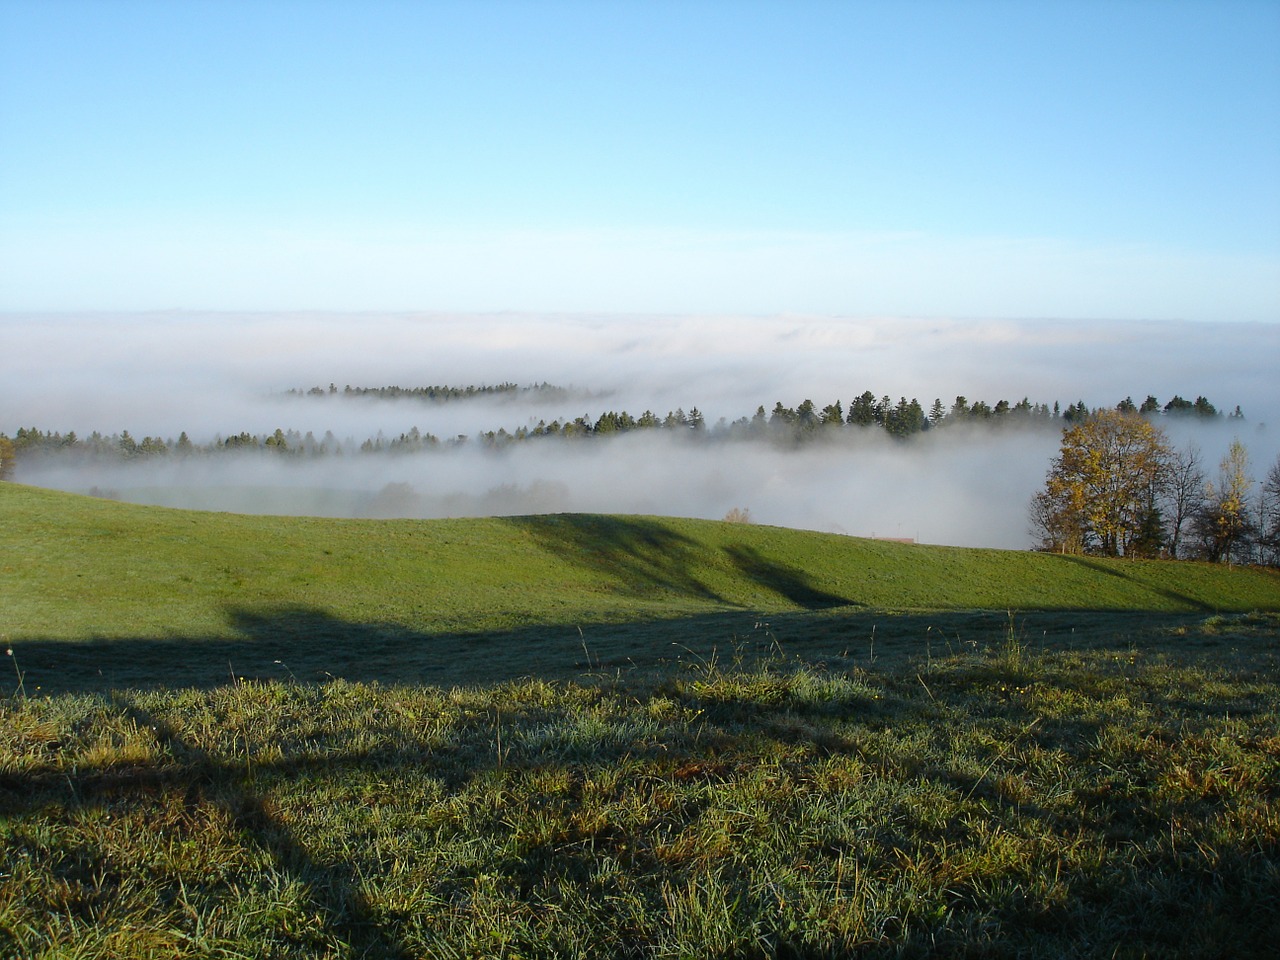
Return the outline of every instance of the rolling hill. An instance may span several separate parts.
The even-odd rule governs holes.
[[[557,516],[434,522],[298,520],[147,509],[0,483],[0,602],[13,671],[0,706],[0,955],[103,958],[520,956],[533,957],[1131,956],[1270,957],[1280,927],[1276,646],[1280,584],[1275,572],[902,545],[743,525],[643,517]]]
[[[1141,562],[895,543],[769,527],[660,517],[563,515],[453,520],[341,520],[203,513],[132,505],[5,483],[0,486],[0,592],[4,599],[4,635],[32,680],[47,689],[156,684],[207,685],[238,676],[425,680],[448,683],[643,665],[685,650],[697,656],[766,642],[814,658],[950,647],[1012,630],[1043,640],[1105,628],[1108,637],[1217,613],[1280,609],[1280,576],[1270,571],[1191,563]]]

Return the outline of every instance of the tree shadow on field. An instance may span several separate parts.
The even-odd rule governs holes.
[[[538,833],[536,843],[522,842],[514,854],[510,845],[500,842],[474,862],[429,861],[435,900],[419,899],[419,903],[462,905],[461,893],[487,872],[506,878],[531,909],[541,909],[532,891],[551,889],[564,878],[596,876],[602,856],[646,869],[655,861],[628,857],[647,857],[646,839],[665,842],[666,826],[688,811],[692,833],[709,794],[722,782],[731,784],[717,804],[738,793],[736,784],[758,791],[761,783],[751,779],[773,753],[761,743],[802,743],[821,754],[840,752],[858,755],[860,771],[879,769],[877,784],[898,780],[906,789],[898,801],[908,813],[893,813],[887,833],[833,836],[820,855],[830,858],[858,855],[861,844],[895,858],[911,837],[932,836],[948,827],[914,820],[910,810],[923,785],[931,797],[949,795],[987,821],[1075,844],[1075,837],[1091,835],[1130,842],[1144,851],[1168,835],[1167,818],[1148,803],[1140,786],[1128,790],[1128,769],[1098,768],[1095,747],[1104,728],[1129,722],[1129,702],[1092,693],[1098,670],[1122,679],[1130,669],[1122,664],[1048,673],[1038,679],[1034,697],[1016,689],[1004,692],[1010,669],[1000,657],[963,657],[935,675],[912,663],[904,673],[885,672],[888,683],[851,686],[832,699],[777,700],[742,692],[745,688],[725,685],[734,694],[723,701],[693,689],[682,702],[710,718],[712,733],[707,747],[698,748],[704,725],[690,722],[683,741],[655,738],[622,722],[615,737],[577,747],[573,728],[550,723],[546,711],[556,708],[537,696],[497,709],[459,710],[439,741],[432,740],[421,711],[410,714],[374,710],[387,735],[370,739],[367,727],[299,724],[296,740],[254,725],[252,710],[226,713],[232,736],[202,734],[206,720],[177,706],[173,700],[117,694],[95,711],[124,714],[136,730],[153,731],[159,749],[141,759],[83,763],[45,762],[30,768],[0,771],[0,817],[46,816],[58,823],[69,811],[100,810],[108,814],[93,830],[126,829],[155,812],[157,824],[142,826],[144,838],[166,843],[163,815],[170,806],[180,805],[185,813],[178,826],[198,839],[210,807],[223,812],[237,848],[246,852],[245,861],[271,861],[262,881],[253,874],[211,878],[201,901],[217,909],[232,909],[250,900],[247,887],[284,878],[305,891],[295,916],[314,915],[327,939],[344,944],[344,957],[399,958],[433,952],[411,942],[425,935],[416,914],[402,908],[395,874],[388,877],[385,855],[363,830],[366,823],[356,816],[325,821],[320,842],[310,839],[307,819],[292,819],[292,804],[315,775],[342,790],[304,795],[307,809],[325,802],[372,810],[377,819],[385,805],[391,825],[413,806],[397,807],[396,782],[439,780],[451,804],[456,797],[473,810],[478,794],[468,794],[469,785],[486,782],[499,766],[522,771],[545,770],[550,763],[572,766],[576,772],[568,780],[578,788],[596,772],[641,758],[652,767],[647,774],[666,778],[672,792],[689,779],[707,785],[663,815],[664,830],[655,832],[652,819],[642,818],[633,836],[609,823],[583,827],[581,834]],[[996,642],[1010,629],[1008,611],[900,614],[845,610],[785,614],[769,618],[768,632],[778,634],[789,652],[808,657],[846,645],[843,662],[850,667],[880,662],[874,652],[860,649],[857,639],[876,636],[876,650],[900,644],[899,651],[923,658],[925,638],[934,635],[935,655],[966,651],[970,642]],[[225,649],[245,655],[258,646],[260,657],[291,650],[300,659],[311,642],[321,655],[339,653],[350,668],[385,669],[397,653],[410,657],[413,646],[429,646],[442,638],[399,627],[347,623],[315,610],[287,608],[272,611],[234,610],[230,614],[243,636]],[[922,731],[921,743],[940,718],[967,717],[996,722],[985,732],[957,728],[957,736],[967,737],[969,762],[958,763],[918,745],[901,764],[893,760],[899,739],[849,738],[838,732],[851,723],[863,723],[868,731]],[[1219,853],[1235,865],[1257,862],[1254,842],[1244,839],[1199,858],[1185,845],[1185,854],[1163,847],[1157,852],[1152,877],[1192,868],[1208,889],[1220,890]],[[1022,789],[1023,772],[1041,776],[1038,765],[1025,758],[1052,756],[1059,766],[1065,757],[1094,772],[1071,787],[1076,798],[1071,804],[1039,801],[1037,791]],[[500,669],[519,664],[535,641],[532,631],[455,639],[485,645],[471,648],[464,659]],[[1054,630],[1054,645],[1061,645],[1083,624],[1099,631],[1127,622],[1110,612],[1028,613],[1025,625],[1034,632]],[[1263,898],[1266,886],[1251,879],[1265,876],[1265,865],[1245,883],[1226,870],[1227,887],[1210,901],[1201,896],[1187,908],[1193,919],[1216,917],[1204,911],[1230,904],[1232,895],[1243,894],[1247,906],[1265,908],[1264,920],[1276,914]],[[715,637],[752,619],[745,612],[736,612],[665,622],[659,633],[637,634],[635,639],[654,645],[658,639],[691,632]],[[85,834],[70,831],[55,841],[57,850],[84,862],[88,875],[136,877],[135,866],[108,862],[95,844],[81,839]],[[250,704],[279,703],[286,714],[305,717],[309,705],[324,704],[329,691],[294,685],[262,690],[280,699],[250,699]],[[1144,687],[1141,695],[1164,717],[1171,707],[1191,717],[1207,715],[1204,704],[1178,700],[1180,689],[1156,685]],[[1078,865],[1063,871],[1061,888],[1083,904],[1093,904],[1098,868]],[[1233,620],[1228,626],[1243,639],[1253,636],[1255,650],[1273,649],[1277,622],[1273,616]],[[154,873],[161,897],[187,895],[180,869],[174,873]],[[1033,902],[1024,910],[1016,904],[1005,911],[1005,922],[1045,923],[1043,911]],[[967,830],[951,835],[958,848],[982,855],[982,843]],[[988,896],[966,886],[962,896],[973,899],[972,908],[989,920]],[[388,786],[372,794],[354,788],[363,782],[358,774],[371,771]],[[607,632],[639,625],[588,625],[589,642],[601,641]],[[1076,693],[1100,705],[1082,716],[1066,697]],[[137,641],[120,652],[137,655],[145,651],[145,644],[166,645],[171,656],[175,641]],[[1190,615],[1165,615],[1153,620],[1160,631],[1177,622],[1192,622]],[[512,804],[532,803],[539,812],[556,809],[536,796],[530,801],[512,799]],[[1055,692],[1058,707],[1046,712],[1044,695]],[[234,686],[231,696],[253,692],[252,685]],[[338,713],[350,699],[321,707]],[[1171,718],[1159,723],[1170,732],[1180,728]],[[509,737],[503,750],[503,731],[524,731],[521,736]],[[582,879],[583,895],[595,895],[588,879]],[[503,797],[517,797],[520,790],[501,787]],[[814,730],[835,730],[815,741]],[[106,822],[119,817],[125,825],[113,828]],[[733,869],[744,863],[730,850]],[[1145,895],[1140,883],[1134,883],[1133,896]],[[953,635],[957,651],[943,651]],[[293,793],[280,787],[290,783],[301,785]],[[883,696],[871,696],[867,685],[874,685]],[[839,666],[840,654],[832,654],[831,666]],[[257,751],[264,746],[277,746],[276,752]],[[643,802],[650,786],[635,795]],[[568,651],[568,644],[556,648],[558,656]],[[562,867],[568,858],[577,872]],[[187,645],[200,644],[199,638],[187,638]],[[227,702],[214,695],[206,703]],[[504,810],[494,816],[507,824]],[[0,954],[6,945],[0,928]],[[777,914],[760,914],[766,923]],[[776,775],[791,776],[783,766]],[[160,909],[172,904],[159,898]],[[1130,626],[1142,624],[1135,614]],[[993,908],[1005,909],[997,899]]]
[[[694,540],[672,531],[666,524],[633,517],[562,514],[511,518],[507,520],[535,539],[545,551],[612,579],[625,597],[652,598],[656,593],[671,597],[738,605],[699,579],[698,571],[722,565],[722,557]],[[762,589],[797,606],[811,610],[854,605],[852,600],[816,588],[805,571],[769,558],[752,546],[730,545],[722,550],[735,569]]]
[[[811,610],[845,606],[862,606],[846,598],[817,589],[803,570],[775,562],[763,556],[755,548],[742,545],[725,547],[725,552],[731,559],[738,570],[761,586],[777,594],[795,605]]]
[[[693,573],[707,560],[697,541],[674,532],[666,525],[641,518],[618,516],[557,514],[507,518],[508,522],[527,533],[547,552],[614,579],[626,596],[647,597],[660,593],[704,601],[727,602],[722,596],[700,581]]]
[[[291,605],[266,607],[232,607],[225,611],[231,634],[103,637],[74,641],[23,639],[11,644],[24,691],[29,695],[163,688],[209,689],[245,680],[317,683],[338,679],[360,682],[432,684],[446,687],[496,682],[545,673],[558,676],[586,670],[582,637],[576,625],[537,625],[500,631],[431,631],[393,622],[362,622],[347,620],[313,607]]]
[[[1086,568],[1091,571],[1104,574],[1137,584],[1153,593],[1200,611],[1211,612],[1217,608],[1193,596],[1153,584],[1149,581],[1118,570],[1114,564],[1102,563],[1084,556],[1067,554],[1061,557],[1069,562]]]
[[[99,638],[77,641],[22,639],[12,642],[15,673],[0,688],[0,694],[15,692],[18,682],[29,696],[136,689],[210,689],[247,680],[322,683],[336,679],[387,684],[428,684],[444,688],[499,683],[523,678],[572,679],[602,671],[656,669],[682,654],[701,655],[742,643],[756,630],[761,617],[749,610],[670,619],[536,624],[509,629],[478,631],[431,631],[389,622],[353,622],[303,605],[265,608],[230,608],[226,616],[236,635]],[[833,646],[839,643],[839,625],[833,621],[815,631]]]
[[[738,609],[680,617],[540,623],[510,629],[478,631],[439,631],[389,622],[353,622],[304,606],[229,609],[226,616],[236,635],[100,638],[78,641],[12,639],[14,674],[0,686],[0,695],[21,690],[30,696],[136,689],[209,689],[245,680],[320,683],[332,680],[455,687],[500,683],[531,677],[553,680],[652,673],[727,651],[771,657],[780,650],[789,658],[836,669],[884,665],[911,658],[943,657],[1006,642],[1012,630],[1032,649],[1158,646],[1163,649],[1190,649],[1224,642],[1218,634],[1200,636],[1202,615],[1103,611],[958,611],[902,612],[828,605],[838,601],[767,565],[760,574],[773,588],[810,608],[785,612]]]
[[[265,786],[257,782],[258,773],[269,779],[278,771],[264,765],[252,776],[241,761],[222,760],[183,739],[170,725],[123,694],[114,694],[109,709],[119,711],[139,729],[149,729],[165,752],[165,759],[67,769],[53,767],[0,774],[0,816],[21,816],[51,808],[100,808],[118,815],[127,807],[146,810],[163,809],[166,798],[178,798],[190,816],[205,806],[222,807],[239,842],[259,849],[269,855],[275,869],[305,890],[314,916],[326,934],[349,949],[351,956],[399,960],[408,960],[411,954],[392,929],[373,912],[355,871],[349,864],[316,859],[283,819],[275,814]],[[377,758],[357,755],[342,758],[347,765],[375,762]],[[301,768],[296,762],[280,763],[280,774],[296,775]],[[233,899],[241,892],[233,885],[226,894]],[[326,770],[333,766],[327,759],[321,762]],[[218,882],[210,877],[206,882],[212,887]]]

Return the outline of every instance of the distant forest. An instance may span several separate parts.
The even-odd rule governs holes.
[[[494,385],[470,385],[463,387],[440,385],[405,388],[398,386],[364,387],[353,387],[347,384],[340,392],[335,383],[330,383],[327,388],[316,386],[306,389],[291,388],[285,392],[285,396],[362,398],[389,400],[416,400],[428,403],[437,403],[491,396],[525,396],[533,394],[548,399],[565,399],[572,395],[572,391],[546,383],[523,386],[508,382]]]
[[[88,436],[23,427],[11,438],[0,433],[0,478],[8,478],[21,461],[57,461],[76,468],[106,463],[155,462],[169,458],[207,458],[236,453],[301,462],[320,457],[395,455],[466,447],[495,452],[552,438],[574,443],[594,443],[598,438],[652,432],[689,444],[756,442],[787,449],[878,433],[898,443],[926,433],[977,427],[988,430],[1047,430],[1061,433],[1061,452],[1051,463],[1044,488],[1031,499],[1028,522],[1040,549],[1066,553],[1140,557],[1195,558],[1223,562],[1280,564],[1280,457],[1260,485],[1250,475],[1248,451],[1237,437],[1214,478],[1209,476],[1195,445],[1176,451],[1169,443],[1162,426],[1178,421],[1244,421],[1239,406],[1225,415],[1203,395],[1193,401],[1177,396],[1162,405],[1153,395],[1138,404],[1129,396],[1112,407],[1090,409],[1082,400],[1070,405],[1002,401],[992,404],[959,396],[948,406],[936,398],[927,410],[915,399],[879,397],[866,390],[846,406],[838,400],[821,407],[808,398],[794,408],[777,401],[771,411],[760,405],[752,415],[708,424],[698,407],[665,413],[612,411],[445,438],[414,428],[393,438],[380,434],[360,440],[278,428],[266,435],[243,431],[195,443],[184,431],[175,439],[94,432]],[[525,388],[503,383],[495,387],[397,387],[291,390],[285,395],[323,402],[383,400],[437,404],[504,394],[535,393],[562,401],[582,394],[543,384]]]
[[[146,435],[139,439],[127,429],[107,436],[96,431],[86,436],[21,426],[11,438],[0,432],[0,478],[11,474],[15,462],[23,458],[57,456],[124,460],[168,456],[213,455],[228,452],[258,451],[274,455],[312,457],[330,455],[417,452],[476,443],[492,450],[549,437],[575,439],[606,437],[642,431],[658,431],[697,442],[728,441],[766,441],[785,446],[803,444],[855,430],[876,430],[900,439],[961,424],[1070,426],[1093,413],[1082,401],[1067,405],[1001,400],[993,404],[959,395],[948,405],[936,398],[927,410],[917,399],[878,397],[868,389],[845,405],[838,400],[821,407],[808,399],[791,408],[778,401],[769,411],[761,404],[752,415],[708,424],[698,407],[678,408],[661,416],[648,409],[636,416],[624,410],[535,423],[445,438],[414,428],[395,437],[380,434],[361,439],[278,428],[268,435],[241,431],[194,442],[185,431],[172,439]],[[527,386],[505,383],[494,386],[361,387],[289,389],[284,395],[321,401],[374,399],[435,404],[485,397],[532,395],[560,401],[575,393],[546,383]],[[1162,404],[1152,395],[1139,404],[1127,396],[1114,409],[1154,418],[1220,419],[1225,415],[1203,395],[1193,401],[1177,396]],[[1224,417],[1244,419],[1239,405]]]

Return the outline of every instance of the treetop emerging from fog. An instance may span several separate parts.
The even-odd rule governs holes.
[[[850,401],[847,412],[839,399],[820,408],[809,398],[792,408],[777,400],[770,411],[760,404],[753,415],[709,425],[698,407],[676,408],[661,416],[648,409],[636,416],[626,411],[531,422],[508,430],[505,426],[479,433],[474,440],[493,449],[537,438],[607,437],[638,431],[663,431],[684,437],[717,440],[767,440],[796,443],[837,436],[852,428],[877,428],[892,437],[903,438],[935,429],[962,424],[1074,424],[1108,411],[1091,411],[1082,400],[1070,405],[1000,401],[992,404],[958,395],[949,406],[935,398],[927,412],[917,399],[880,397],[867,390]],[[244,431],[193,442],[184,430],[176,440],[145,436],[139,441],[127,430],[107,437],[95,431],[83,439],[75,432],[43,431],[37,427],[18,427],[13,442],[16,451],[31,455],[60,453],[131,458],[157,455],[254,449],[311,456],[335,453],[415,452],[440,447],[442,438],[414,427],[394,439],[380,435],[358,442],[326,431],[322,438],[280,428],[265,436]],[[545,383],[523,388],[509,382],[493,386],[338,387],[331,383],[328,388],[290,389],[287,396],[310,399],[385,400],[438,404],[499,395],[534,395],[563,398],[572,392]],[[1128,396],[1114,408],[1122,416],[1217,419],[1223,415],[1202,395],[1192,402],[1176,396],[1162,407],[1150,394],[1139,408]],[[454,446],[473,440],[465,434],[445,438]],[[1228,419],[1244,421],[1238,405]]]

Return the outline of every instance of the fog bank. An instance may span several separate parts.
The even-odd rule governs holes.
[[[10,367],[0,384],[0,433],[19,428],[173,438],[184,431],[197,443],[242,432],[267,434],[278,427],[360,440],[418,429],[444,439],[616,411],[700,409],[708,424],[752,415],[758,406],[847,403],[861,392],[950,403],[957,397],[1110,407],[1123,398],[1206,396],[1224,411],[1241,405],[1247,419],[1202,426],[1171,424],[1175,441],[1199,443],[1210,471],[1234,433],[1249,443],[1257,478],[1274,462],[1280,398],[1273,379],[1280,364],[1280,325],[818,318],[230,314],[2,315],[0,343]],[[20,481],[83,492],[95,487],[139,502],[256,512],[308,512],[324,515],[443,516],[560,511],[636,512],[718,518],[738,506],[760,523],[974,546],[1026,547],[1026,503],[1041,483],[1058,443],[1057,431],[949,429],[899,442],[873,431],[791,450],[764,443],[679,443],[660,433],[576,442],[539,440],[494,453],[470,445],[409,456],[373,455],[303,461],[231,456],[99,465],[91,472],[48,463],[20,464]],[[438,404],[286,395],[288,389],[489,384],[551,382],[568,390],[564,395],[508,394]]]
[[[1024,500],[1043,479],[1044,465],[1057,447],[1057,433],[1050,430],[973,431],[959,428],[898,442],[877,430],[851,431],[855,436],[783,449],[764,441],[691,442],[654,431],[588,440],[539,439],[494,452],[472,445],[413,454],[370,454],[295,460],[259,453],[154,461],[106,462],[75,468],[52,461],[21,466],[17,480],[54,488],[103,494],[141,503],[231,511],[366,517],[437,517],[564,512],[643,513],[719,519],[735,507],[748,510],[753,522],[846,534],[911,538],[927,542],[1020,548],[1027,545]]]

